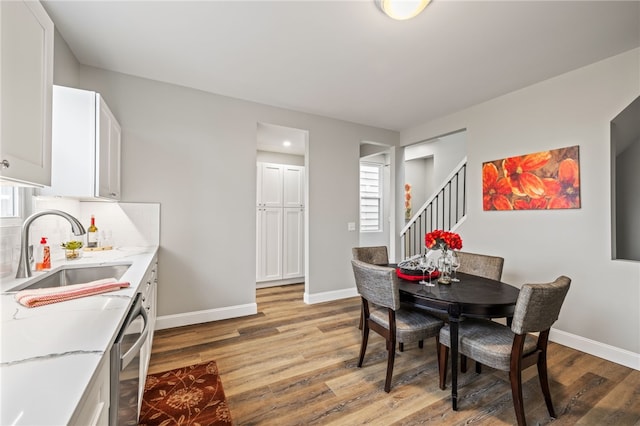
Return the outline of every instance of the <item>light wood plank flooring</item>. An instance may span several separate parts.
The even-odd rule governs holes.
[[[467,373],[460,375],[458,412],[451,411],[450,389],[443,391],[438,388],[435,340],[426,341],[423,350],[415,344],[407,344],[403,353],[397,352],[391,392],[382,391],[386,368],[385,340],[371,332],[363,368],[356,367],[361,337],[358,325],[360,301],[356,298],[306,306],[303,301],[303,284],[261,289],[257,291],[258,315],[158,331],[155,336],[150,368],[150,374],[209,360],[217,362],[235,425],[410,425],[447,424],[512,425],[515,420],[507,374],[484,367],[482,374],[476,374],[472,364]],[[549,349],[549,373],[551,390],[558,419],[549,419],[533,366],[523,373],[523,390],[528,424],[589,425],[640,425],[640,372],[551,342]]]

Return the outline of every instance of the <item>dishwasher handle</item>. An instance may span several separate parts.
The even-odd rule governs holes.
[[[141,315],[143,317],[144,325],[143,329],[139,338],[126,353],[121,356],[121,370],[124,370],[125,368],[138,354],[142,345],[144,344],[147,338],[148,333],[149,325],[148,317],[145,309],[140,304],[139,315],[134,315],[134,319]]]

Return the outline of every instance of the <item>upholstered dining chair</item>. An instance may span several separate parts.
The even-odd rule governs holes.
[[[456,254],[460,262],[458,272],[466,273],[500,281],[501,279],[504,262],[504,258],[500,257],[473,253],[460,251],[456,251]]]
[[[355,259],[367,263],[378,265],[386,265],[389,263],[388,258],[388,251],[386,246],[370,246],[366,247],[352,247],[352,253],[353,259]],[[361,310],[358,328],[362,330],[363,322],[363,314]]]
[[[458,352],[496,369],[509,372],[513,401],[518,425],[526,426],[523,399],[521,370],[536,364],[540,383],[549,414],[552,418],[556,417],[550,394],[547,373],[547,347],[550,328],[557,319],[562,305],[571,283],[571,279],[565,276],[560,276],[554,282],[546,284],[526,284],[521,288],[517,301],[511,328],[493,321],[469,319],[459,322]],[[451,342],[449,325],[445,325],[440,331],[438,350],[440,381],[440,388],[445,390],[448,351]],[[538,336],[528,334],[538,332]]]
[[[441,320],[419,311],[401,307],[399,291],[399,281],[394,268],[384,267],[366,263],[358,260],[351,260],[357,288],[362,300],[362,308],[364,316],[361,348],[357,367],[362,367],[368,341],[369,331],[372,330],[385,338],[388,356],[386,377],[384,387],[385,392],[390,392],[392,375],[394,366],[396,342],[422,340],[431,337],[437,337],[440,329],[444,324]]]
[[[355,259],[367,263],[378,265],[386,265],[389,263],[388,256],[388,251],[386,246],[372,246],[368,247],[353,247],[352,250],[353,259]]]
[[[456,254],[459,260],[460,265],[457,271],[462,273],[466,273],[491,279],[499,281],[501,280],[504,262],[504,258],[495,256],[473,253],[469,252],[457,251]],[[460,368],[463,373],[467,371],[467,357],[461,354],[460,359]],[[476,361],[475,368],[477,373],[481,373],[481,364]]]

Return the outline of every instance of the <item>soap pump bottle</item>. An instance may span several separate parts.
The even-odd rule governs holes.
[[[42,236],[38,249],[36,257],[36,270],[40,271],[52,268],[51,267],[50,252],[50,248],[47,242],[47,238]]]

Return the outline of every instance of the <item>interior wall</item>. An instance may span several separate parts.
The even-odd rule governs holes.
[[[122,126],[122,192],[124,200],[160,202],[162,206],[159,293],[159,315],[178,315],[202,312],[221,311],[230,316],[233,308],[255,304],[255,269],[256,123],[263,122],[310,130],[305,160],[308,182],[307,195],[309,250],[305,251],[306,283],[305,300],[312,302],[335,295],[356,293],[350,262],[352,247],[358,243],[358,233],[347,229],[347,222],[358,222],[358,175],[359,145],[362,140],[374,140],[393,145],[398,143],[399,133],[239,100],[173,85],[83,66],[81,70],[81,87],[102,93]]]
[[[256,158],[257,162],[264,162],[269,163],[289,165],[304,166],[305,162],[304,156],[295,155],[283,153],[262,151],[257,151],[257,154]]]
[[[405,183],[411,184],[411,191],[412,215],[414,215],[426,201],[429,196],[432,195],[435,186],[434,171],[434,158],[432,156],[424,158],[418,158],[405,161]]]
[[[640,48],[625,53],[511,93],[445,117],[401,132],[401,145],[407,145],[463,128],[467,129],[467,173],[468,217],[460,230],[465,250],[497,255],[505,258],[503,280],[518,287],[525,283],[548,282],[563,274],[572,278],[572,285],[554,330],[553,338],[571,344],[613,353],[640,369],[640,263],[611,261],[611,211],[609,122],[640,94]],[[580,146],[581,200],[581,209],[535,211],[482,211],[482,162],[573,145]]]
[[[624,259],[640,261],[640,172],[638,168],[640,164],[640,140],[637,140],[616,157],[616,201],[617,205],[616,212],[617,246],[616,255],[617,259]]]

